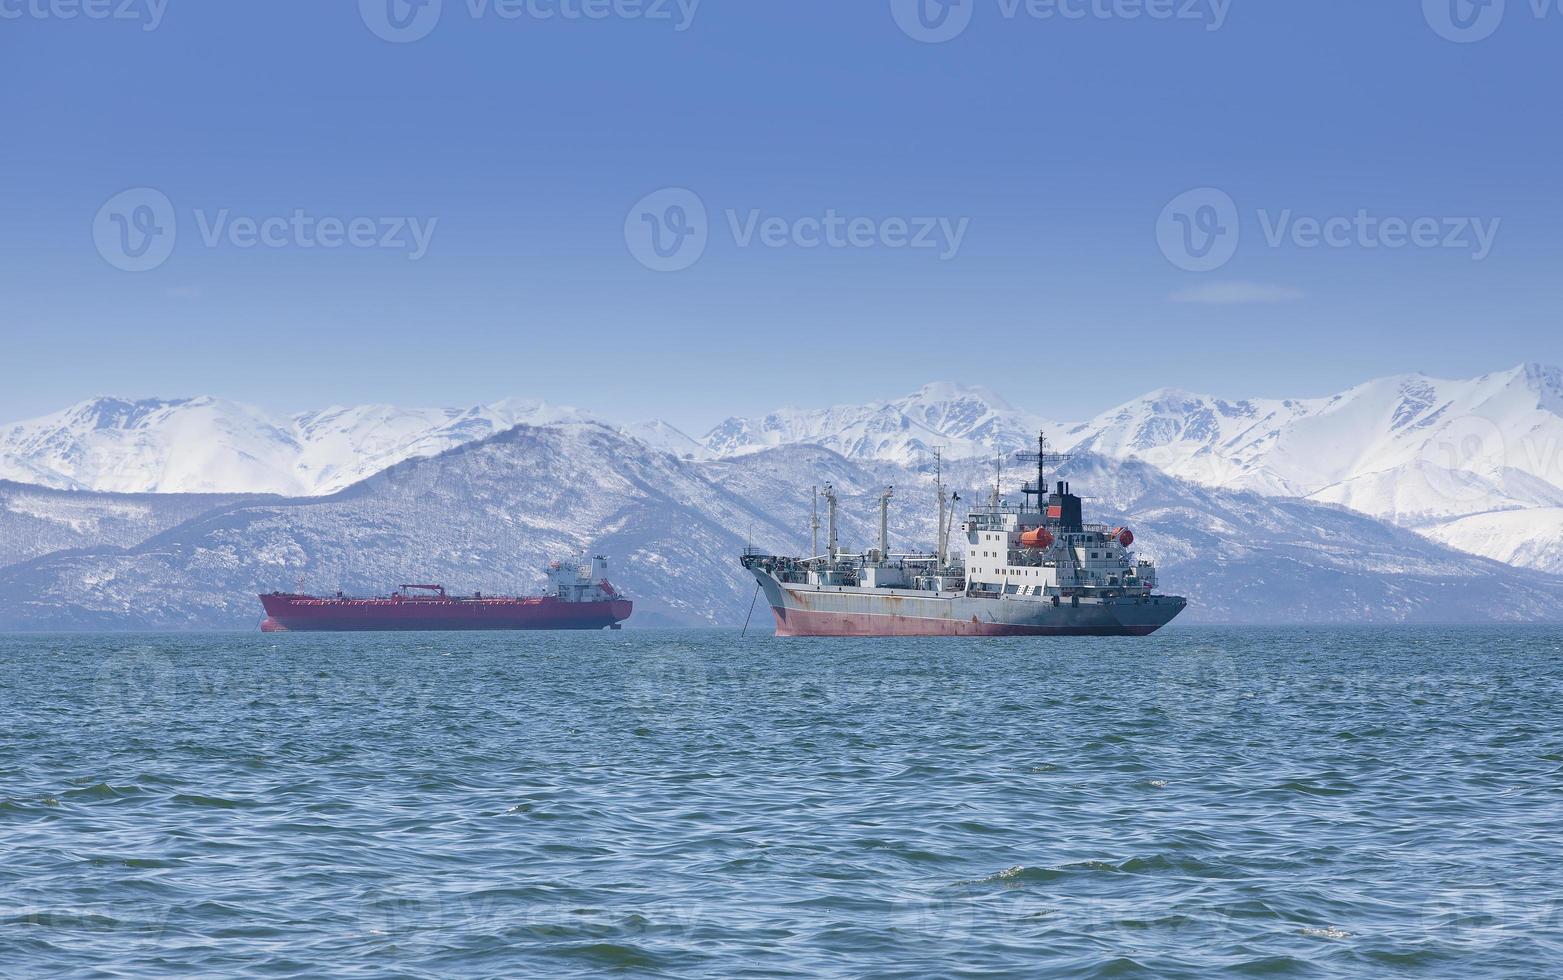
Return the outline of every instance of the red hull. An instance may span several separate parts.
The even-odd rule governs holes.
[[[412,631],[595,630],[611,628],[629,618],[634,607],[629,600],[619,599],[596,602],[565,602],[553,597],[523,598],[437,598],[341,599],[279,594],[259,596],[268,617],[261,625],[262,632],[313,631]]]

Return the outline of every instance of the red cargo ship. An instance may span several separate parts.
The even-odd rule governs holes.
[[[613,630],[632,615],[633,605],[606,579],[606,559],[599,556],[584,566],[554,562],[549,570],[556,590],[551,595],[531,597],[473,596],[450,596],[441,585],[403,585],[392,596],[375,598],[323,597],[278,592],[259,596],[268,618],[261,623],[262,632],[349,631]]]

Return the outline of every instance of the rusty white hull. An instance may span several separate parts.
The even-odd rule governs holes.
[[[770,604],[779,636],[1144,636],[1153,633],[1176,617],[1187,605],[1183,597],[1146,595],[1052,600],[1042,596],[977,597],[959,593],[940,593],[784,583],[762,568],[751,568]]]

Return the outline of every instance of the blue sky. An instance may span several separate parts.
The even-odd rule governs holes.
[[[64,17],[76,0],[0,0],[0,420],[37,415],[92,395],[222,395],[285,411],[338,403],[467,404],[521,394],[700,430],[730,413],[895,396],[933,379],[985,384],[1024,406],[1057,418],[1083,417],[1162,384],[1232,395],[1314,395],[1401,370],[1463,377],[1528,361],[1563,362],[1563,217],[1558,126],[1549,109],[1563,72],[1563,13],[1509,0],[1500,20],[1464,1],[1174,0],[964,0],[940,26],[938,0],[916,21],[915,0],[703,0],[688,17],[689,1],[528,0],[501,14],[492,0],[444,0],[436,21],[396,0],[113,0],[133,18]],[[673,236],[671,205],[691,195],[706,214],[698,236]],[[145,187],[166,199],[176,235],[146,198],[118,196]],[[387,27],[392,11],[428,36],[413,41]],[[668,260],[647,249],[653,232],[675,251]],[[602,1],[605,19],[566,16]],[[1477,25],[1460,35],[1449,10]]]

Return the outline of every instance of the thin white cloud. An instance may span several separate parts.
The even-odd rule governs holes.
[[[1297,302],[1305,298],[1306,294],[1301,290],[1293,287],[1249,282],[1228,281],[1206,283],[1177,291],[1170,296],[1172,302],[1214,305],[1268,304]]]

